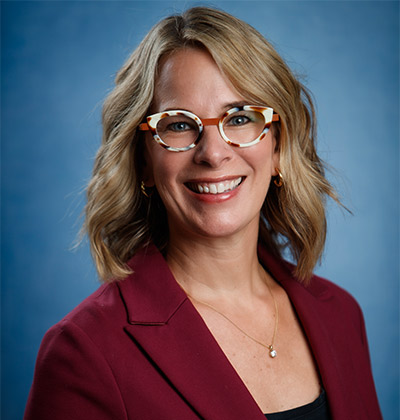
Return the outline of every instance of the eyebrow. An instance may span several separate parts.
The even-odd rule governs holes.
[[[232,102],[223,104],[221,108],[222,109],[221,113],[225,112],[230,109],[238,107],[241,107],[245,105],[249,105],[251,104],[247,101],[242,100],[240,101]],[[165,109],[164,109],[158,112],[165,112],[169,111],[180,110],[192,113],[196,115],[193,111],[182,107],[169,107]]]
[[[232,108],[241,107],[245,105],[249,105],[251,104],[247,101],[241,100],[242,101],[238,101],[225,104],[225,106],[223,106],[223,109],[227,110]]]

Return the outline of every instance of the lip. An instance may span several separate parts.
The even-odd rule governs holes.
[[[246,178],[246,176],[242,175],[234,175],[232,176],[224,176],[211,178],[213,177],[205,178],[196,178],[190,179],[184,182],[185,184],[192,183],[218,183],[227,181],[231,181],[240,178]]]
[[[204,178],[192,179],[184,183],[187,190],[192,196],[201,201],[211,203],[216,203],[220,202],[225,201],[237,195],[241,186],[247,177],[242,175],[243,176],[227,176],[215,178]],[[240,182],[232,188],[223,192],[217,192],[214,187],[213,192],[204,192],[196,191],[199,188],[189,184],[195,184],[204,186],[206,185],[210,186],[210,184],[219,186],[220,184],[232,182],[236,181]],[[226,185],[228,188],[230,187]]]

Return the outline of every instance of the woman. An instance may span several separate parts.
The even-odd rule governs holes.
[[[381,417],[372,377],[363,319],[359,306],[345,291],[311,273],[322,252],[325,238],[325,197],[337,198],[325,176],[314,146],[314,110],[308,94],[267,41],[250,26],[223,12],[207,8],[192,8],[180,16],[169,17],[154,27],[120,70],[115,88],[105,103],[103,115],[104,135],[88,190],[86,226],[98,271],[105,284],[46,334],[39,353],[33,385],[26,410],[26,419],[263,419],[377,419]],[[294,267],[279,258],[285,245],[289,246],[297,263]]]

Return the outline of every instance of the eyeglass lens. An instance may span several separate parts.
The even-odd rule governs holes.
[[[183,148],[192,144],[198,139],[200,131],[199,124],[191,117],[183,114],[170,116],[167,112],[164,117],[159,120],[156,129],[157,133],[164,143],[175,148]],[[263,114],[259,112],[251,110],[241,110],[228,115],[223,120],[222,128],[225,135],[231,142],[238,144],[245,144],[251,142],[260,136],[265,126],[265,119]]]

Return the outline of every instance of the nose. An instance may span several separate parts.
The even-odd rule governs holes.
[[[231,146],[227,144],[221,136],[217,126],[210,126],[204,127],[201,138],[195,149],[194,159],[196,163],[206,165],[213,168],[217,168],[219,167],[232,158],[233,151]]]

